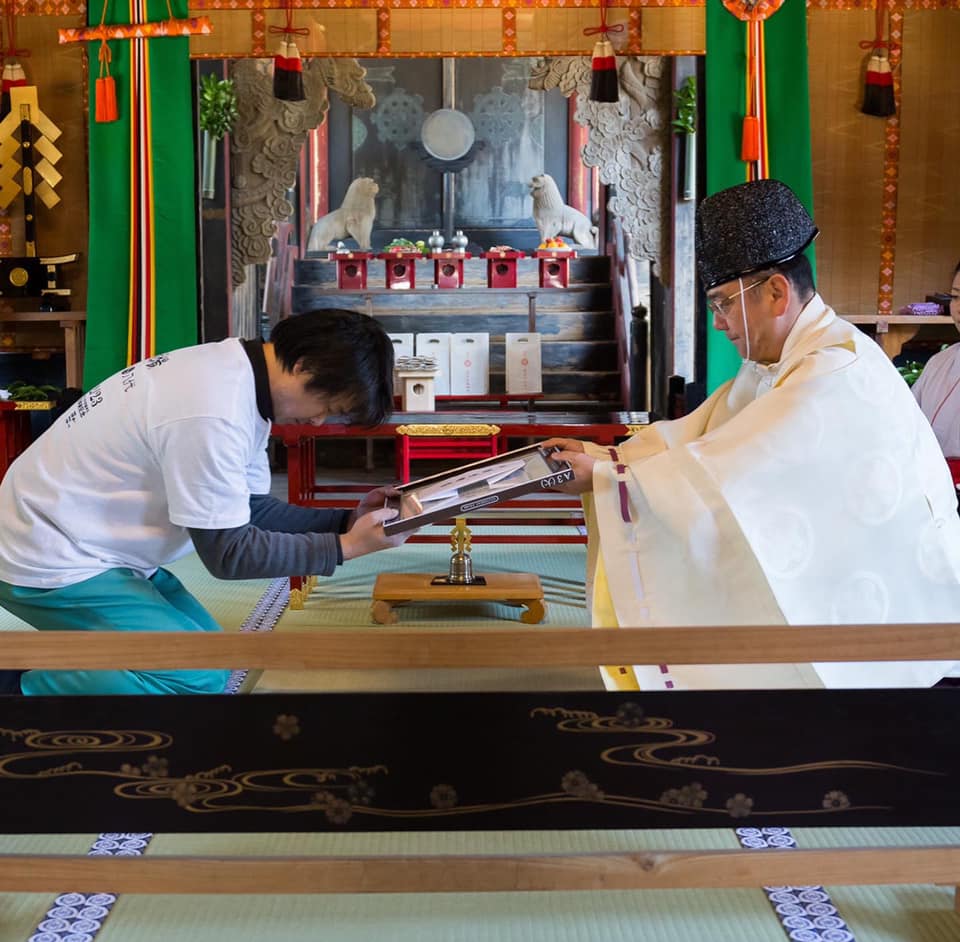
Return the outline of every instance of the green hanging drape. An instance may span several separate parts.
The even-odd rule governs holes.
[[[90,199],[89,278],[84,386],[87,390],[108,375],[144,357],[197,342],[196,191],[194,176],[194,135],[188,37],[110,40],[110,71],[116,82],[119,120],[103,124],[94,121],[95,82],[98,76],[99,42],[89,43],[90,71],[90,140],[89,155]],[[170,15],[186,16],[187,0],[115,0],[107,0],[106,24],[166,21]],[[99,25],[105,9],[96,0],[88,6],[89,25]]]
[[[781,8],[765,21],[767,136],[771,176],[789,185],[812,214],[813,207],[808,76],[806,6],[804,0],[785,0]],[[707,194],[747,181],[747,164],[740,160],[741,134],[746,92],[746,24],[727,11],[720,0],[706,0],[706,94]],[[707,387],[709,392],[733,376],[741,362],[734,346],[721,334],[708,325],[707,362]]]

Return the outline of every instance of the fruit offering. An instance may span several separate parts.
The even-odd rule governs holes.
[[[414,253],[421,251],[416,243],[408,239],[402,238],[398,238],[391,240],[385,247],[385,251],[392,252],[407,252]]]
[[[537,249],[544,250],[567,250],[569,247],[562,238],[549,238],[540,243]]]

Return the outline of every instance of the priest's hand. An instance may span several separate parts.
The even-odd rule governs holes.
[[[541,443],[541,448],[547,448],[556,446],[561,448],[563,451],[583,453],[585,450],[583,442],[575,439],[559,438],[551,438]]]
[[[394,487],[389,485],[375,488],[365,494],[356,507],[349,516],[346,529],[351,529],[359,518],[375,510],[382,509],[387,499],[393,497],[400,497],[400,492]]]
[[[556,453],[552,456],[557,460],[569,462],[574,472],[573,480],[557,486],[553,489],[564,493],[574,495],[580,495],[593,490],[593,469],[596,462],[595,458],[580,451],[566,449]],[[578,441],[573,444],[582,444]]]
[[[399,512],[396,508],[387,508],[381,507],[358,517],[348,531],[340,535],[340,543],[344,561],[384,549],[400,546],[413,533],[411,529],[395,535],[387,535],[382,527],[384,523],[395,518]]]

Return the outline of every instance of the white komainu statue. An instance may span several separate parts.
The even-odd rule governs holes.
[[[542,241],[562,235],[570,236],[577,244],[590,248],[596,248],[598,230],[583,213],[564,203],[556,183],[550,175],[544,173],[531,177],[530,190],[533,201],[533,215]]]
[[[353,180],[348,188],[341,207],[317,220],[311,230],[307,247],[307,251],[318,251],[331,247],[336,241],[353,236],[361,250],[368,250],[371,246],[370,240],[375,214],[375,197],[379,189],[378,184],[370,177],[361,177]]]

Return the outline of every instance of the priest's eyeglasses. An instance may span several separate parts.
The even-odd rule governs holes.
[[[733,302],[744,294],[749,290],[755,287],[763,284],[770,279],[773,275],[768,275],[763,278],[756,281],[739,289],[726,297],[720,298],[707,298],[707,305],[712,312],[721,317],[726,317],[728,311]]]

